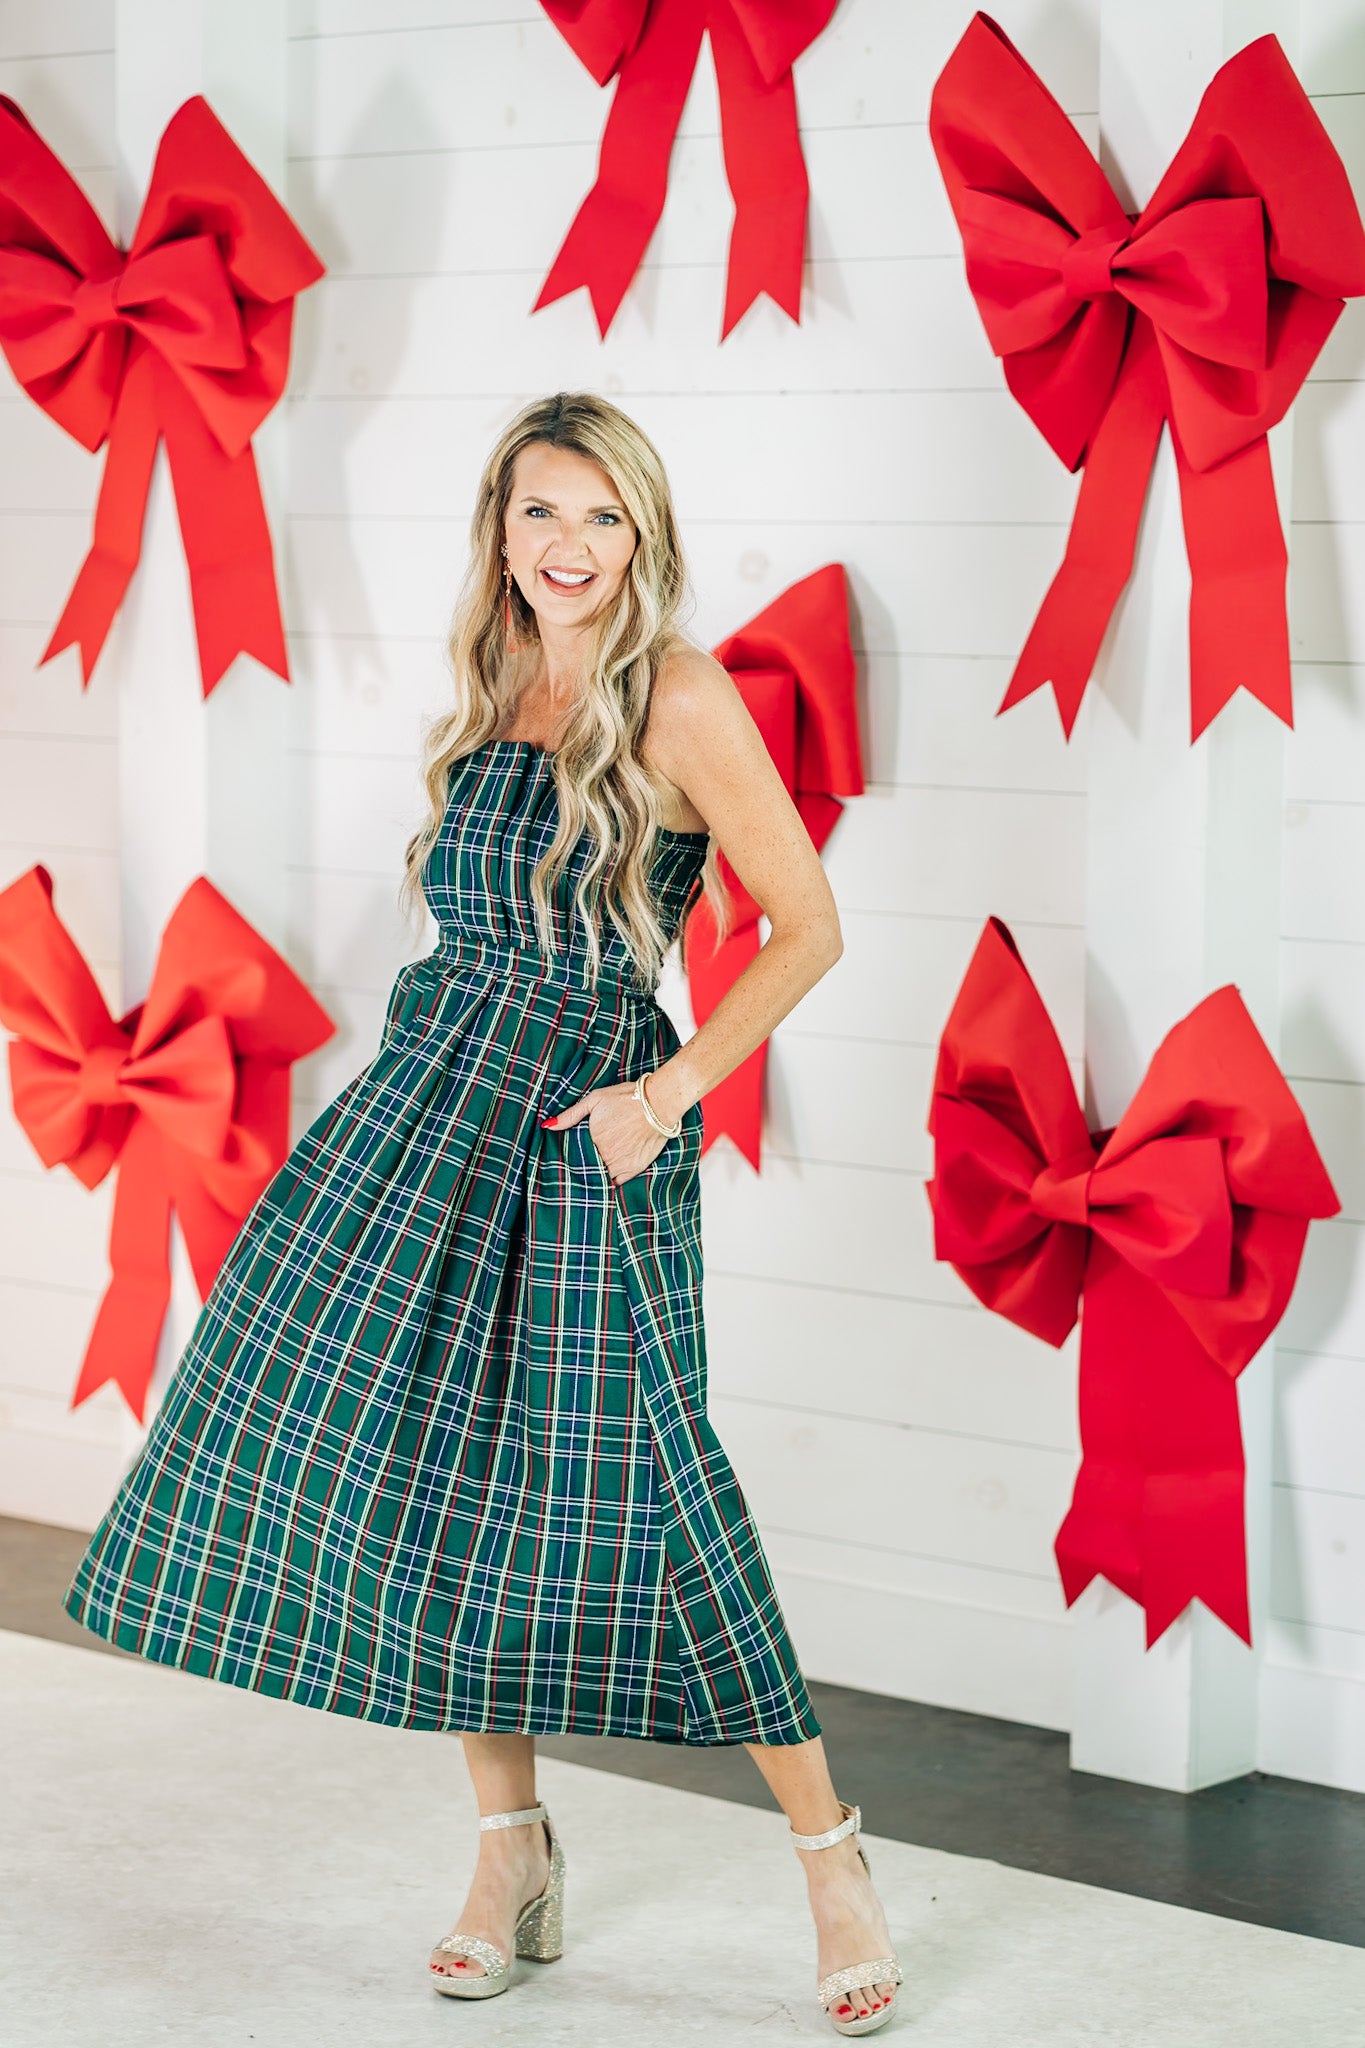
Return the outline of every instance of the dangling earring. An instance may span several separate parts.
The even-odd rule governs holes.
[[[505,545],[500,549],[504,560],[503,578],[504,588],[504,625],[506,645],[509,653],[514,653],[518,650],[514,632],[512,605],[512,574],[507,556],[507,550]]]

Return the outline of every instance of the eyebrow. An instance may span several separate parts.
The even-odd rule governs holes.
[[[554,502],[539,494],[525,494],[517,502],[522,505],[533,503],[544,506],[548,509],[555,510],[559,509]],[[619,512],[626,516],[624,506],[617,501],[610,501],[604,504],[588,508],[590,514],[608,510]]]

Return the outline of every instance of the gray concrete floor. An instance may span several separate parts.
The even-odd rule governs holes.
[[[837,2039],[813,2003],[814,1956],[799,1869],[778,1814],[550,1758],[539,1781],[564,1843],[568,1865],[565,1957],[551,1966],[518,1965],[510,1992],[475,2007],[438,1999],[426,1979],[427,1950],[455,1919],[475,1845],[474,1811],[456,1741],[329,1715],[149,1663],[0,1631],[0,1693],[4,1700],[0,2039],[10,2048],[144,2048],[158,2040],[214,2048],[416,2048],[457,2039],[543,2048],[710,2048]],[[974,2048],[1359,2048],[1365,2011],[1365,1952],[869,1834],[866,1845],[907,1973],[902,2014],[879,2040]]]

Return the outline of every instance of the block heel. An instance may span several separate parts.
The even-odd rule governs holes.
[[[541,1963],[559,1959],[563,1950],[564,1860],[557,1841],[551,1831],[551,1870],[545,1891],[525,1908],[517,1926],[516,1956]]]
[[[542,1962],[554,1961],[562,1955],[565,1860],[552,1823],[543,1803],[533,1808],[480,1817],[480,1831],[542,1822],[550,1849],[550,1870],[544,1889],[523,1907],[516,1922],[513,1957]],[[427,1972],[435,1991],[445,1996],[480,1999],[498,1995],[510,1987],[512,1962],[495,1945],[474,1936],[450,1933],[432,1949]],[[456,1976],[430,1966],[444,1954],[479,1961],[484,1972],[479,1976]]]

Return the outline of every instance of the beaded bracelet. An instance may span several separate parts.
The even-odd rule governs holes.
[[[644,1089],[645,1075],[638,1076],[633,1091],[634,1097],[640,1104],[651,1126],[659,1133],[667,1138],[674,1138],[682,1132],[682,1117],[671,1127],[665,1125],[657,1116],[649,1103]]]

